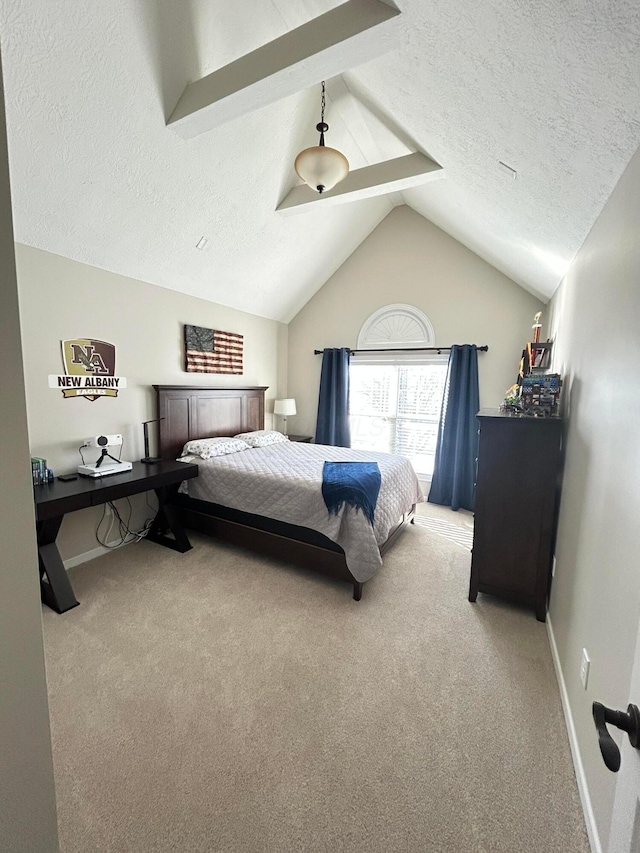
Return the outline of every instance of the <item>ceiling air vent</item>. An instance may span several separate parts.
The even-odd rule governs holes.
[[[517,171],[502,161],[499,161],[499,166],[502,171],[511,178],[515,180],[517,177]]]

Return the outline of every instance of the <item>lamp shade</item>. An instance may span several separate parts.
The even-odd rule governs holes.
[[[275,400],[274,407],[274,414],[278,415],[287,416],[296,415],[296,408],[295,399],[291,398],[283,399]]]
[[[330,190],[347,176],[349,169],[348,159],[338,150],[322,145],[306,148],[297,155],[294,165],[295,170],[299,177],[310,187],[320,193]]]

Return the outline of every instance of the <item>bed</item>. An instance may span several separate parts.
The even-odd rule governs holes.
[[[408,462],[401,457],[325,446],[284,442],[198,462],[200,473],[174,500],[184,526],[288,562],[342,579],[353,585],[354,600],[360,600],[364,583],[376,573],[384,554],[413,517],[416,503],[422,499],[418,482]],[[160,453],[163,458],[178,459],[187,440],[233,435],[264,429],[264,387],[207,388],[157,385],[156,389],[160,427]],[[378,461],[382,482],[373,531],[361,512],[343,509],[338,516],[329,516],[320,493],[322,462],[347,460]]]

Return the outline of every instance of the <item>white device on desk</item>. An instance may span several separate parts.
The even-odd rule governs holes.
[[[121,473],[132,470],[132,463],[118,459],[110,454],[107,448],[110,447],[122,446],[123,442],[122,435],[106,435],[96,436],[86,439],[82,447],[92,447],[101,449],[101,454],[94,464],[83,464],[78,467],[78,473],[81,475],[96,478],[103,477],[112,474]]]

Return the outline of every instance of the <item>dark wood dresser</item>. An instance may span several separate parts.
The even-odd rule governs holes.
[[[469,599],[475,602],[478,592],[493,594],[533,607],[538,620],[545,621],[550,583],[555,531],[556,513],[560,491],[562,432],[563,424],[561,418],[538,418],[504,413],[496,409],[481,409],[479,413],[479,442],[476,489],[474,534]]]

